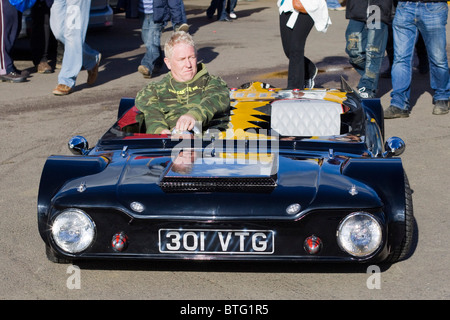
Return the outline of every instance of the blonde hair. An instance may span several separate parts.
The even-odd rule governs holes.
[[[188,33],[184,31],[175,31],[171,36],[166,42],[164,48],[164,53],[166,58],[170,58],[172,55],[174,46],[177,44],[182,43],[193,46],[196,53],[195,43],[192,36]]]

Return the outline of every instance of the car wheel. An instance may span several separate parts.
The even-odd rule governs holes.
[[[413,204],[412,197],[412,193],[406,173],[404,176],[405,186],[405,235],[400,246],[396,247],[391,254],[387,258],[386,262],[393,263],[400,261],[406,258],[410,252],[413,243],[414,227]]]

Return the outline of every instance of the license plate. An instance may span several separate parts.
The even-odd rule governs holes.
[[[274,251],[274,232],[271,230],[222,230],[200,229],[159,229],[159,249],[161,253],[180,253],[213,254],[272,254]]]

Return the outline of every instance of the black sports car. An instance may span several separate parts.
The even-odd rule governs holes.
[[[260,82],[251,83],[230,91],[231,104],[229,117],[218,117],[209,127],[190,134],[157,135],[145,133],[145,124],[131,97],[122,99],[116,123],[105,133],[92,149],[80,135],[71,139],[69,147],[75,155],[49,156],[43,169],[38,195],[38,227],[45,244],[48,258],[55,262],[68,262],[78,259],[172,259],[260,260],[350,262],[395,262],[405,258],[410,251],[414,224],[411,190],[399,156],[406,147],[400,138],[392,137],[385,142],[382,110],[379,99],[362,99],[343,81],[341,89],[282,90]]]

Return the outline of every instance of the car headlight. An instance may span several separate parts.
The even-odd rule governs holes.
[[[87,214],[81,210],[77,209],[67,209],[58,215],[53,222],[51,229],[52,236],[56,244],[63,250],[70,253],[77,253],[86,249],[93,242],[95,235],[95,224]]]
[[[368,213],[364,212],[355,212],[345,217],[340,224],[337,231],[337,239],[340,247],[345,251],[353,256],[362,257],[370,255],[380,247],[382,240],[382,229],[380,224],[375,217]]]

